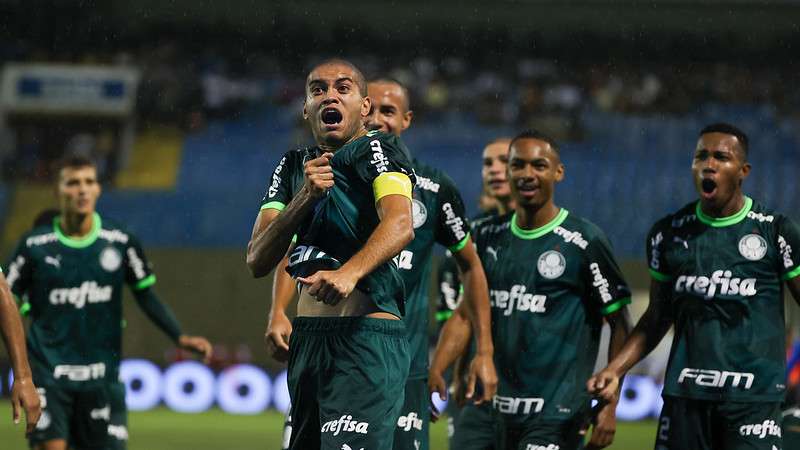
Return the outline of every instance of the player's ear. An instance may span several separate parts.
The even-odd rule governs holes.
[[[413,117],[413,111],[409,110],[403,115],[403,119],[402,128],[403,130],[407,129],[410,125],[412,121]]]
[[[302,114],[303,114],[303,118],[304,120],[308,120],[309,114],[308,116],[307,108],[307,104],[305,100],[304,99]]]
[[[555,178],[556,182],[560,182],[564,179],[565,173],[565,167],[563,163],[559,163],[556,167],[556,176]]]
[[[362,101],[361,110],[361,117],[364,118],[368,117],[370,113],[371,109],[371,100],[369,96],[365,96]]]
[[[748,162],[743,162],[742,166],[740,171],[741,175],[740,183],[744,181],[748,176],[750,172],[751,168],[751,164]]]

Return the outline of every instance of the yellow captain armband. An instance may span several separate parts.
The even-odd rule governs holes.
[[[373,189],[375,201],[377,203],[380,199],[389,195],[402,195],[410,199],[412,198],[412,189],[413,187],[410,178],[405,174],[398,172],[384,172],[377,177],[373,183]]]

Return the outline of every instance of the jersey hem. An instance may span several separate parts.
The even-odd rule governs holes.
[[[799,276],[800,276],[800,266],[797,266],[796,268],[788,272],[782,276],[783,280],[786,281],[790,280]]]
[[[656,280],[661,282],[665,282],[670,281],[672,277],[668,275],[659,272],[653,269],[649,269],[649,272],[652,278]]]
[[[134,290],[142,290],[150,287],[156,283],[156,277],[153,273],[147,277],[141,280],[134,286]]]
[[[284,210],[286,206],[284,203],[277,201],[271,201],[273,202],[268,202],[262,205],[260,209],[260,211],[262,211],[266,209],[274,209],[280,211]]]
[[[470,236],[469,232],[460,242],[455,245],[448,248],[448,250],[452,253],[456,253],[460,251],[466,246]]]
[[[625,297],[614,301],[606,306],[602,308],[601,313],[604,315],[609,315],[617,311],[627,305],[632,303],[632,299],[629,297]]]

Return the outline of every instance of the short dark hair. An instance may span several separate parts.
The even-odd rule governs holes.
[[[749,139],[746,133],[737,127],[731,124],[722,122],[719,122],[708,125],[701,130],[699,136],[710,133],[721,133],[731,135],[736,137],[746,158],[748,156],[749,148]]]
[[[40,212],[35,218],[33,222],[33,228],[37,228],[43,226],[52,226],[54,220],[60,213],[59,209],[49,208]]]
[[[334,58],[336,57],[326,59],[317,64],[315,64],[309,72],[309,74],[321,66],[339,64],[349,67],[354,72],[354,78],[353,82],[357,85],[362,96],[367,97],[367,84],[366,79],[361,70],[351,62],[341,58]]]
[[[404,83],[393,77],[387,76],[381,76],[376,78],[368,80],[368,83],[379,83],[394,84],[400,87],[401,91],[402,91],[406,101],[406,111],[411,111],[411,107],[410,100],[411,100],[410,93],[408,89]]]
[[[533,129],[529,129],[522,132],[517,135],[510,141],[509,146],[509,151],[514,144],[519,140],[526,139],[534,139],[542,141],[547,142],[550,146],[556,153],[556,154],[560,154],[560,148],[556,141],[548,135],[540,131]]]
[[[52,173],[54,182],[59,182],[61,171],[66,168],[76,168],[91,167],[96,169],[97,167],[96,163],[91,158],[80,155],[67,155],[60,159],[54,164]]]

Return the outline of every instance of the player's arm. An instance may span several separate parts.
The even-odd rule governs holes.
[[[16,303],[1,271],[0,274],[0,329],[11,362],[14,379],[11,395],[13,422],[20,423],[21,409],[25,411],[27,433],[32,432],[41,414],[40,400],[32,379],[32,373],[27,358],[27,353],[23,328]]]
[[[467,237],[467,242],[459,251],[453,253],[458,266],[460,278],[464,287],[463,299],[461,308],[465,308],[471,323],[476,342],[476,354],[470,364],[467,387],[466,398],[472,399],[475,389],[476,381],[480,380],[483,387],[483,397],[476,400],[476,404],[491,400],[497,389],[497,376],[493,360],[493,353],[494,349],[491,334],[491,323],[487,280],[479,257],[471,239]]]
[[[650,302],[647,309],[630,334],[622,347],[609,362],[608,366],[589,380],[587,384],[588,390],[605,401],[610,403],[618,401],[621,379],[634,365],[640,361],[656,347],[672,326],[673,320],[669,304],[671,296],[671,283],[652,279],[650,289]]]
[[[307,215],[313,208],[317,200],[325,195],[326,191],[334,185],[334,176],[330,161],[333,153],[326,153],[319,157],[308,161],[304,165],[305,184],[285,207],[282,202],[278,208],[265,208],[260,211],[255,223],[247,250],[247,264],[254,277],[263,277],[270,273],[286,254],[295,233]]]
[[[297,277],[298,281],[309,287],[308,293],[327,304],[335,304],[349,296],[359,280],[402,251],[414,239],[411,204],[411,193],[413,185],[409,177],[401,172],[386,172],[374,179],[373,185],[376,207],[380,222],[368,239],[365,245],[336,271],[319,271],[308,277]]]
[[[429,392],[437,392],[442,400],[446,399],[447,386],[443,375],[447,370],[458,358],[464,354],[472,336],[472,329],[469,318],[463,308],[460,305],[442,327],[429,370]]]
[[[285,257],[279,262],[274,275],[272,289],[272,300],[265,337],[268,352],[276,361],[283,362],[288,361],[289,341],[292,330],[291,322],[286,313],[287,308],[296,295],[295,281],[286,273],[289,258]]]

